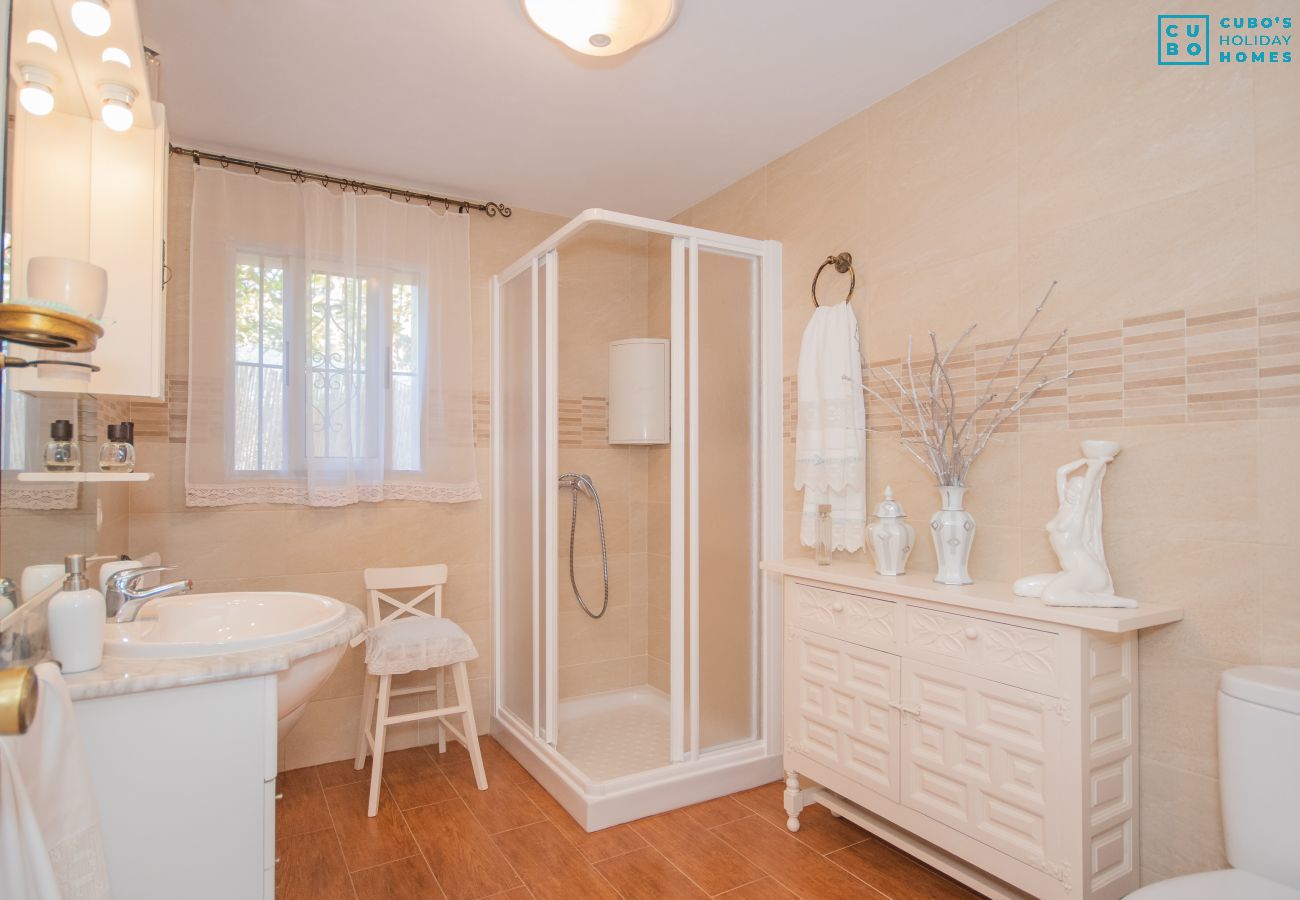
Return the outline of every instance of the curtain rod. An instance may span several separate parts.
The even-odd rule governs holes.
[[[315,180],[325,186],[333,185],[362,194],[373,192],[387,195],[389,199],[404,198],[408,203],[412,200],[424,202],[430,206],[437,202],[448,208],[455,206],[462,212],[471,209],[483,212],[491,218],[499,214],[505,219],[512,215],[512,208],[496,202],[478,202],[413,191],[396,187],[346,178],[268,163],[216,154],[191,148],[169,145],[170,153],[192,157],[195,165],[200,165],[202,160],[217,162],[224,168],[232,166],[251,169],[255,174],[270,172],[287,175],[297,184]]]

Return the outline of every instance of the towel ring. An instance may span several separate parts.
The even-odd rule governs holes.
[[[817,282],[823,270],[828,266],[833,265],[838,272],[842,274],[848,272],[851,277],[850,286],[847,294],[842,302],[848,303],[852,297],[856,284],[856,275],[852,265],[852,254],[846,251],[834,256],[828,256],[815,272],[811,292],[815,308],[821,306],[817,298],[816,291]]]

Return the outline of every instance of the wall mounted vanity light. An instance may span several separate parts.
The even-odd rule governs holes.
[[[108,0],[75,0],[71,7],[71,16],[73,23],[78,30],[91,37],[99,37],[107,33],[111,25],[111,15]]]
[[[122,132],[129,130],[135,121],[132,109],[136,94],[131,88],[121,85],[109,83],[101,85],[101,95],[102,99],[101,118],[104,124],[113,131]]]
[[[23,84],[19,93],[19,100],[23,108],[32,115],[43,116],[49,114],[54,108],[55,100],[53,91],[55,80],[51,73],[38,67],[25,65],[20,68]]]
[[[114,63],[119,64],[127,68],[131,68],[131,61],[129,55],[122,49],[115,47],[109,47],[104,50],[101,56],[101,61],[105,63]]]
[[[44,47],[53,52],[58,52],[58,43],[54,36],[48,31],[41,29],[34,29],[27,34],[25,41],[28,45],[36,45]]]

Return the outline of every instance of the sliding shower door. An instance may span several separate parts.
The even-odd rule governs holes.
[[[758,258],[716,249],[699,241],[690,256],[689,304],[691,441],[693,560],[690,579],[693,691],[698,703],[693,742],[699,753],[755,739],[758,727],[759,581],[760,498]]]
[[[493,349],[492,428],[496,435],[493,445],[493,583],[496,641],[495,678],[496,706],[541,740],[554,743],[556,684],[549,648],[554,647],[555,603],[554,529],[545,526],[555,517],[555,424],[553,335],[555,252],[539,257],[514,275],[492,280]]]

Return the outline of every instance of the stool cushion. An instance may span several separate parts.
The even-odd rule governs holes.
[[[378,625],[368,631],[366,641],[366,664],[368,672],[375,675],[398,675],[476,659],[478,654],[473,642],[460,626],[448,619],[423,616],[408,616]]]

